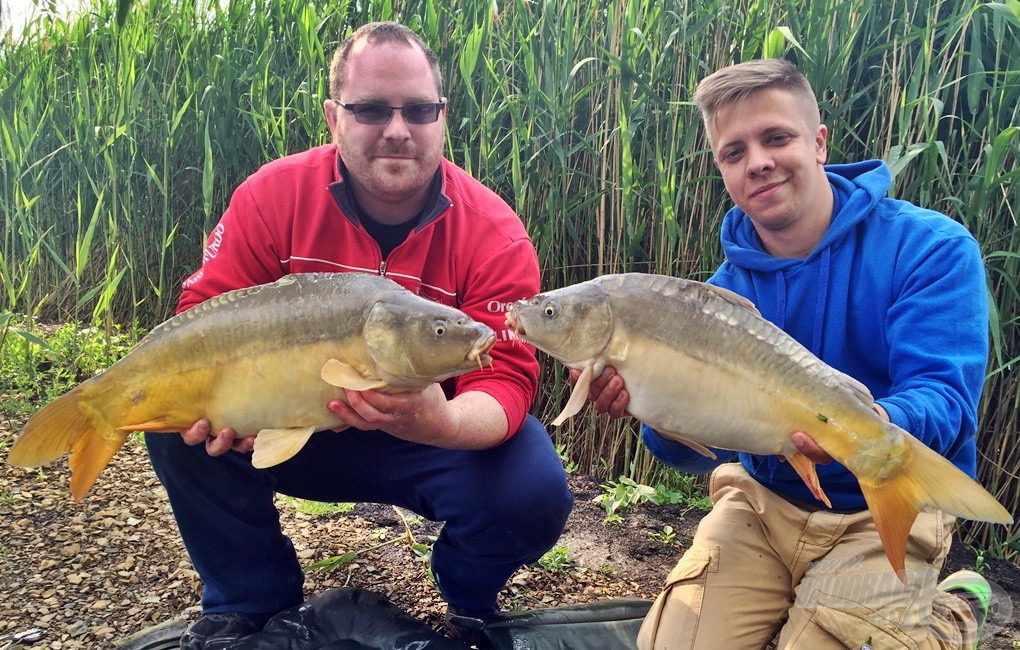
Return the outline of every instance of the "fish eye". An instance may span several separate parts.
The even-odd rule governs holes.
[[[558,305],[551,301],[544,303],[543,312],[546,316],[551,318],[556,316],[558,311]]]
[[[445,335],[447,331],[447,325],[445,321],[442,320],[438,320],[433,322],[432,328],[432,332],[434,336],[441,337]]]

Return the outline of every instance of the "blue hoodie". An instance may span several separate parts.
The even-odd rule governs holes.
[[[943,455],[969,475],[975,476],[977,411],[988,355],[988,316],[985,273],[978,244],[962,225],[939,213],[886,197],[891,175],[883,161],[871,160],[852,164],[824,166],[834,194],[833,218],[824,237],[806,259],[778,259],[766,253],[748,217],[736,206],[724,216],[721,239],[726,260],[707,282],[727,288],[751,300],[761,313],[833,367],[863,382],[895,423]],[[819,505],[790,465],[774,457],[740,453],[739,461],[754,478],[772,490],[791,499]],[[684,445],[665,439],[645,425],[641,434],[650,451],[662,462],[683,472],[702,473],[735,456],[733,452],[721,451],[713,462]],[[838,462],[817,466],[820,482],[836,510],[856,511],[867,507],[855,478]]]

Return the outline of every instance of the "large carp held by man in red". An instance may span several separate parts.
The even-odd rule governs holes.
[[[80,501],[132,431],[180,432],[204,417],[210,421],[212,432],[231,427],[239,437],[255,435],[253,466],[270,467],[296,455],[315,431],[347,427],[326,406],[330,400],[344,400],[344,389],[411,392],[490,363],[488,352],[496,339],[492,330],[456,309],[423,299],[384,277],[355,273],[292,274],[275,282],[221,294],[158,325],[120,361],[54,400],[35,414],[17,437],[7,459],[15,466],[36,467],[70,452],[72,498]]]

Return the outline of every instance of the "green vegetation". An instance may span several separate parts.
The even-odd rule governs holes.
[[[664,525],[660,531],[650,532],[648,537],[654,541],[657,541],[663,544],[670,544],[675,539],[676,534],[673,528],[668,525]]]
[[[524,218],[539,251],[546,287],[562,286],[609,272],[650,271],[703,279],[719,261],[718,226],[727,202],[690,97],[698,78],[724,64],[761,56],[787,56],[801,67],[820,95],[833,162],[880,156],[892,165],[896,195],[945,212],[967,226],[980,242],[988,268],[992,345],[981,413],[979,479],[1012,511],[1020,510],[1020,445],[1015,444],[1020,408],[1020,240],[1017,157],[1020,136],[1020,4],[1016,1],[828,0],[814,3],[752,0],[579,2],[447,0],[234,0],[230,2],[150,0],[135,3],[119,28],[113,2],[102,2],[75,21],[40,20],[0,45],[0,309],[4,353],[1,392],[21,409],[96,369],[74,369],[39,395],[45,373],[35,320],[83,322],[115,333],[117,324],[147,329],[170,315],[180,283],[199,263],[204,239],[239,181],[268,159],[327,141],[321,113],[329,53],[351,28],[368,20],[393,18],[409,23],[436,47],[448,82],[449,157],[505,196]],[[552,433],[577,471],[653,485],[671,480],[640,444],[632,421],[610,422],[588,410]],[[1006,527],[964,523],[966,541],[1014,558],[1020,551],[1020,524]],[[547,359],[535,414],[547,421],[560,410],[568,392],[565,371]]]
[[[658,505],[671,504],[683,504],[690,508],[708,511],[711,507],[711,502],[704,494],[694,478],[672,471],[672,476],[677,487],[672,489],[662,484],[652,486],[640,484],[625,476],[621,476],[618,481],[610,481],[602,486],[605,491],[594,500],[602,506],[606,513],[606,523],[619,524],[622,519],[621,514],[630,506],[643,503]]]
[[[552,573],[557,573],[569,570],[574,567],[575,563],[566,546],[559,546],[551,549],[544,554],[538,561],[538,565],[542,568]]]
[[[26,330],[14,327],[12,319],[0,319],[0,417],[28,416],[35,408],[61,394],[80,382],[93,376],[121,358],[139,340],[139,332],[133,329],[124,334],[117,325],[107,329],[88,327],[72,322],[48,328],[46,333],[29,334]]]
[[[345,514],[349,512],[353,509],[355,504],[351,503],[333,503],[313,501],[285,496],[283,498],[284,502],[300,512],[315,517],[327,517],[338,514]]]

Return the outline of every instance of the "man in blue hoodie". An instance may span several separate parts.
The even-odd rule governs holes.
[[[810,85],[791,63],[773,58],[724,67],[701,82],[694,97],[704,119],[714,159],[735,206],[724,217],[721,237],[726,260],[708,281],[747,297],[768,318],[830,365],[863,382],[876,398],[875,411],[935,449],[972,477],[976,469],[977,407],[987,360],[988,331],[985,274],[977,242],[961,225],[941,214],[887,197],[891,172],[881,160],[827,166],[827,132]],[[921,512],[910,532],[904,585],[891,570],[856,479],[801,432],[791,432],[796,447],[819,465],[817,474],[833,508],[820,505],[791,466],[778,458],[718,450],[714,461],[643,426],[641,438],[659,461],[686,473],[712,472],[709,490],[714,504],[642,626],[640,649],[764,648],[778,632],[780,648],[975,648],[988,607],[990,587],[976,572],[959,572],[936,584],[951,542],[954,518],[939,512]],[[629,398],[621,377],[608,367],[588,393],[598,411],[623,417]]]

